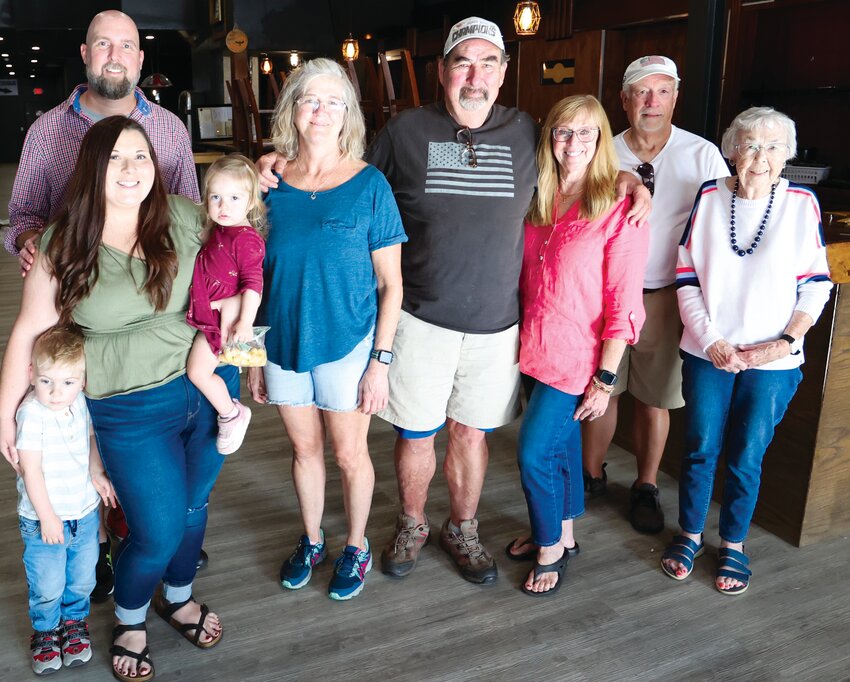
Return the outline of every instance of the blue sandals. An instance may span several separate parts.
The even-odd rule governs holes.
[[[729,568],[719,568],[717,572],[717,578],[726,577],[739,581],[743,584],[726,589],[720,588],[715,581],[715,586],[717,590],[723,594],[732,596],[741,594],[747,590],[752,572],[748,567],[749,559],[743,552],[728,548],[720,548],[718,554],[719,566],[726,566]]]
[[[705,546],[701,539],[699,544],[684,535],[678,535],[673,537],[672,544],[667,547],[661,557],[661,566],[664,573],[675,580],[680,581],[684,580],[689,577],[693,569],[694,560],[704,552]],[[687,573],[681,576],[670,569],[664,562],[668,560],[676,561],[682,565],[687,569]]]

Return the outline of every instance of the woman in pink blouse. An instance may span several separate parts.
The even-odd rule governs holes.
[[[533,596],[550,595],[559,590],[568,558],[579,553],[572,521],[584,512],[580,420],[592,420],[604,414],[617,377],[614,373],[627,343],[635,343],[644,320],[642,281],[648,250],[649,228],[630,226],[625,219],[632,200],[616,198],[615,185],[618,169],[609,122],[599,101],[590,95],[568,97],[555,105],[547,117],[537,152],[539,172],[538,190],[527,215],[521,285],[522,305],[520,371],[536,380],[520,432],[518,461],[530,518],[531,538],[514,541],[507,549],[510,558],[536,557],[535,565],[520,589]]]

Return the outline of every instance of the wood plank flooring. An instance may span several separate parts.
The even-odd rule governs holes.
[[[289,468],[289,447],[273,409],[258,407],[244,448],[228,460],[212,497],[206,546],[211,564],[196,580],[195,594],[223,616],[225,640],[210,652],[195,649],[151,612],[148,635],[159,679],[184,681],[395,680],[841,680],[850,679],[850,543],[846,537],[799,550],[754,526],[747,547],[755,574],[749,592],[736,599],[721,595],[713,589],[714,552],[700,559],[689,581],[676,584],[658,569],[659,556],[676,522],[676,482],[664,476],[660,484],[669,530],[657,538],[634,534],[624,516],[633,470],[632,456],[616,448],[610,454],[608,498],[592,501],[576,528],[583,553],[569,565],[565,586],[554,599],[530,599],[516,588],[530,567],[504,559],[503,547],[526,528],[527,516],[515,466],[516,423],[491,435],[491,461],[480,510],[482,537],[499,562],[500,579],[494,587],[480,587],[462,581],[436,542],[425,548],[419,567],[404,581],[380,574],[378,554],[392,532],[397,501],[392,459],[393,432],[375,419],[369,441],[378,479],[368,531],[377,561],[361,596],[349,603],[335,603],[325,596],[333,561],[319,566],[310,585],[295,593],[282,590],[277,581],[278,567],[302,533]],[[26,589],[15,510],[14,476],[4,463],[0,475],[0,680],[30,680]],[[91,682],[111,680],[108,651],[112,604],[92,605],[93,660],[84,668],[54,677]],[[0,255],[0,344],[4,345],[18,305],[20,284],[14,259]],[[344,543],[344,523],[338,473],[330,463],[325,528],[333,557]],[[428,507],[435,532],[448,510],[444,480],[438,470]],[[709,545],[716,549],[717,508],[710,512]]]

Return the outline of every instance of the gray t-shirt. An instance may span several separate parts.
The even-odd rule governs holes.
[[[410,241],[402,247],[402,270],[404,282],[403,310],[431,324],[467,333],[494,333],[512,327],[519,319],[518,285],[522,258],[523,223],[537,180],[535,149],[538,128],[530,117],[516,109],[494,105],[486,122],[470,133],[477,166],[471,168],[465,133],[440,102],[417,109],[406,110],[389,121],[370,147],[365,159],[384,172],[392,188]]]

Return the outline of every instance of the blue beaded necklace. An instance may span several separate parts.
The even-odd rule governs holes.
[[[772,184],[770,194],[769,201],[763,218],[753,241],[748,248],[743,249],[738,246],[735,225],[735,206],[737,194],[739,187],[739,179],[736,177],[735,183],[732,195],[731,202],[730,231],[730,241],[732,250],[740,257],[753,254],[760,242],[767,224],[774,199],[777,184]]]

